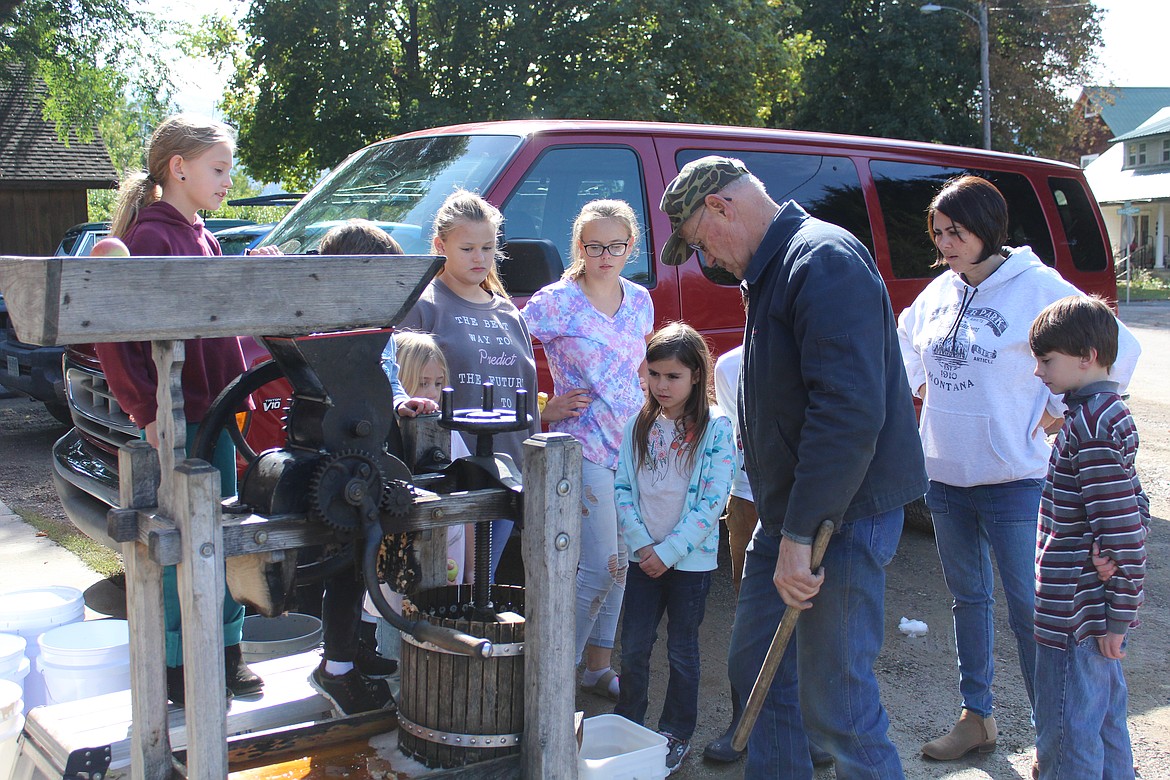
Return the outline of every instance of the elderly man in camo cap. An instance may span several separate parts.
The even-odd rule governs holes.
[[[899,350],[895,316],[879,271],[866,248],[846,230],[813,218],[797,202],[776,203],[740,160],[710,155],[687,164],[667,188],[660,205],[674,229],[661,254],[666,264],[681,265],[692,253],[744,281],[748,303],[738,410],[746,466],[760,521],[748,549],[729,652],[729,672],[734,693],[745,703],[786,606],[804,610],[748,743],[745,777],[812,778],[809,741],[832,757],[839,778],[900,778],[902,773],[873,670],[883,639],[885,567],[895,553],[903,522],[903,505],[924,495],[927,485],[915,416]],[[811,572],[811,544],[823,521],[835,527],[819,572]]]

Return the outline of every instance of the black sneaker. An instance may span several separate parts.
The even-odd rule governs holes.
[[[381,709],[392,701],[389,685],[383,680],[366,678],[355,668],[341,675],[331,675],[325,671],[325,663],[323,659],[310,675],[310,685],[325,697],[341,715],[351,715]]]
[[[246,696],[260,693],[263,688],[264,682],[247,664],[243,658],[241,647],[237,644],[224,647],[225,675],[227,688],[236,696]]]
[[[372,678],[379,678],[388,677],[396,673],[399,665],[398,661],[382,657],[375,651],[364,645],[360,645],[354,661],[355,666],[362,675]]]
[[[667,750],[666,761],[667,775],[672,774],[679,769],[690,753],[690,741],[679,739],[667,732],[660,731],[659,734],[663,736],[667,739]]]
[[[181,665],[177,667],[166,667],[166,688],[168,700],[179,706],[185,706],[185,682],[184,667]],[[231,688],[225,688],[226,701],[230,703],[234,697]]]

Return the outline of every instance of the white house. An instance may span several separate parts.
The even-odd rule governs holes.
[[[1131,131],[1115,137],[1110,148],[1085,168],[1085,173],[1103,214],[1116,257],[1120,260],[1128,249],[1131,253],[1130,261],[1137,267],[1167,268],[1170,254],[1170,232],[1166,221],[1170,214],[1170,106],[1166,106]]]

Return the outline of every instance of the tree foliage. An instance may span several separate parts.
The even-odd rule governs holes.
[[[549,2],[504,0],[253,0],[241,34],[219,21],[205,27],[203,45],[214,56],[233,60],[235,71],[222,109],[241,128],[240,156],[257,175],[301,185],[371,140],[423,127],[472,121],[534,117],[610,118],[763,124],[797,96],[803,63],[819,49],[801,27],[798,9],[782,0],[731,0],[718,4],[696,0],[564,0]]]
[[[803,9],[802,21],[825,46],[824,56],[807,64],[803,94],[792,111],[778,117],[778,123],[788,127],[884,136],[975,146],[981,145],[981,80],[978,24],[951,11],[922,15],[919,0],[798,0]],[[993,148],[1049,156],[1056,156],[1067,132],[1070,101],[1064,96],[1068,86],[1085,82],[1101,42],[1100,11],[1090,3],[1054,3],[1049,0],[996,0],[989,17]],[[977,13],[977,4],[958,0],[953,5]]]
[[[136,9],[132,0],[23,0],[19,2],[3,2],[0,11],[0,78],[9,71],[4,68],[16,68],[45,80],[49,92],[44,107],[44,118],[57,124],[60,139],[65,142],[71,128],[87,143],[103,115],[121,105],[128,90],[153,98],[166,91],[168,80],[165,66],[153,52],[153,41],[168,25],[149,14]]]

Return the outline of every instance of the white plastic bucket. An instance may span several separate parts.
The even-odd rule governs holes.
[[[583,723],[583,737],[578,759],[578,775],[581,780],[646,780],[666,778],[666,738],[619,715],[605,714],[585,719]]]
[[[318,618],[300,613],[287,613],[270,619],[259,615],[250,615],[245,617],[242,632],[241,649],[244,660],[250,663],[309,651],[320,645],[322,638],[322,623]]]
[[[6,681],[15,683],[24,689],[25,685],[25,681],[31,670],[32,664],[28,658],[22,655],[19,660],[19,664],[16,669],[8,673],[0,674],[0,681]]]
[[[0,632],[17,634],[26,639],[25,655],[32,662],[30,670],[24,680],[24,693],[25,711],[47,702],[43,678],[34,663],[40,649],[36,639],[46,631],[55,627],[81,621],[84,616],[84,601],[82,591],[66,586],[47,586],[47,587],[10,591],[0,593]]]
[[[19,685],[10,681],[0,680],[0,722],[7,721],[20,714],[22,709],[22,690]],[[4,777],[1,772],[0,777]]]
[[[21,662],[25,659],[25,649],[28,641],[23,637],[16,634],[0,633],[0,678],[15,672],[21,666]]]
[[[74,623],[54,628],[42,634],[38,639],[41,660],[58,667],[80,668],[91,667],[105,667],[129,663],[129,634],[127,621],[105,619]]]
[[[17,740],[24,726],[22,692],[20,686],[13,682],[0,679],[0,778],[9,778],[14,768],[17,755]]]
[[[71,667],[52,664],[42,657],[38,659],[37,664],[40,672],[43,677],[49,704],[58,704],[130,689],[131,681],[131,669],[128,661],[104,666]]]
[[[18,756],[18,739],[23,729],[25,718],[17,711],[12,717],[0,721],[0,778],[8,778],[12,776]]]

